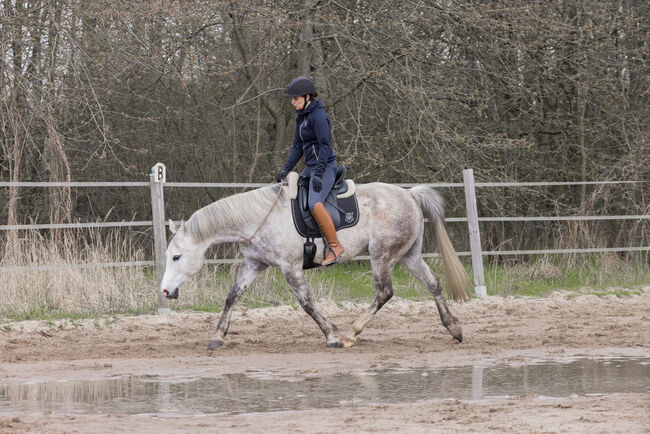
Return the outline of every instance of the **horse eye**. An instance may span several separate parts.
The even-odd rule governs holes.
[[[174,255],[172,258],[173,261],[178,261],[181,257],[181,255]]]

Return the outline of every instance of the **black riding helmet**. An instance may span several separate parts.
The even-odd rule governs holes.
[[[314,83],[309,78],[302,76],[296,78],[291,81],[284,96],[287,97],[292,97],[308,95],[315,95],[316,93]]]

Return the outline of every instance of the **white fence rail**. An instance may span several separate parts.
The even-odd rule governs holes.
[[[92,223],[0,225],[0,231],[15,230],[128,227],[153,227],[155,260],[151,261],[48,265],[20,267],[16,266],[0,267],[0,271],[33,270],[45,270],[67,268],[142,266],[156,266],[156,274],[159,283],[164,271],[164,256],[166,245],[164,206],[164,188],[256,188],[268,185],[264,183],[214,183],[166,182],[165,166],[160,163],[153,167],[149,182],[0,182],[0,187],[139,187],[149,187],[151,192],[152,208],[152,220]],[[650,183],[646,181],[597,181],[573,182],[474,182],[472,169],[463,170],[464,183],[438,183],[426,184],[438,188],[464,188],[466,201],[467,217],[447,217],[446,222],[467,222],[470,239],[470,252],[458,252],[459,256],[471,256],[476,295],[485,295],[485,285],[482,260],[482,256],[582,253],[625,252],[650,251],[650,246],[629,246],[598,248],[482,251],[480,237],[479,222],[521,222],[554,221],[629,220],[650,220],[650,214],[605,216],[601,215],[585,216],[540,216],[478,217],[475,188],[561,186]],[[209,264],[232,264],[242,261],[235,259],[215,259],[205,261]],[[393,185],[408,188],[419,184],[399,183]],[[164,308],[168,305],[165,299],[159,298],[160,306]],[[423,257],[437,257],[438,253],[424,253]],[[368,260],[369,256],[358,256],[357,260]]]

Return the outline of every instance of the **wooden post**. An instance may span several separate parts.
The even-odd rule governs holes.
[[[479,225],[473,173],[473,169],[467,169],[463,171],[464,186],[466,201],[466,206],[470,239],[470,243],[475,289],[476,296],[487,296],[484,276],[482,256]]]
[[[150,182],[152,209],[152,220],[154,236],[155,269],[156,271],[157,285],[156,289],[158,300],[158,313],[165,314],[170,312],[169,301],[164,297],[160,291],[160,286],[164,273],[165,267],[166,237],[163,187],[166,180],[166,170],[165,165],[161,163],[157,163],[152,169],[150,176]]]

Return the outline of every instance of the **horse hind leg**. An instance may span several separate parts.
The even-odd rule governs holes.
[[[438,277],[425,262],[420,254],[418,253],[411,256],[405,256],[400,261],[413,275],[425,285],[429,292],[433,295],[442,323],[455,340],[462,343],[462,330],[459,321],[452,315],[447,306],[444,298],[442,294],[442,288]]]
[[[354,322],[352,328],[353,335],[341,338],[341,342],[344,347],[349,347],[355,344],[357,336],[360,334],[368,323],[388,300],[393,297],[392,274],[394,263],[390,264],[381,263],[377,261],[372,261],[373,277],[375,289],[375,297],[373,301],[366,311]]]

